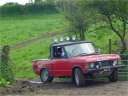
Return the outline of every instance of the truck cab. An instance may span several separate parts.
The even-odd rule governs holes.
[[[86,41],[69,41],[71,42],[67,42],[55,43],[51,44],[50,49],[50,54],[49,59],[37,59],[33,61],[33,66],[34,72],[40,76],[42,82],[47,83],[52,82],[53,78],[56,77],[71,77],[73,82],[75,82],[77,86],[82,86],[86,85],[86,80],[91,79],[93,79],[99,77],[108,77],[111,82],[116,82],[118,79],[118,69],[121,65],[120,64],[120,56],[116,54],[101,54],[99,50],[95,45],[94,43]]]

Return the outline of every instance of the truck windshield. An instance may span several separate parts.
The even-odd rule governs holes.
[[[69,57],[81,56],[90,55],[99,54],[99,53],[98,49],[93,45],[95,44],[89,43],[81,43],[79,44],[67,45],[64,47],[66,51],[68,57],[71,58]]]

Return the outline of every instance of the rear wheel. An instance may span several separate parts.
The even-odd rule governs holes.
[[[117,82],[118,80],[118,70],[116,68],[115,71],[114,69],[112,73],[109,77],[110,82]]]
[[[74,77],[76,85],[79,87],[85,86],[85,78],[83,74],[80,69],[76,68],[74,72]]]
[[[54,77],[51,77],[47,69],[42,69],[40,76],[42,82],[44,83],[48,83],[52,82],[53,78]]]

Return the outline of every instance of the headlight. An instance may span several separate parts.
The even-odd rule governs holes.
[[[117,60],[114,60],[113,62],[113,66],[117,65],[118,64]]]
[[[94,68],[95,64],[94,66],[94,63],[90,63],[90,68]]]
[[[96,68],[99,68],[101,66],[97,65],[96,64]]]

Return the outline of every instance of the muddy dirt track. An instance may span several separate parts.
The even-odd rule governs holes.
[[[35,96],[39,95],[42,96],[47,96],[51,95],[58,96],[72,96],[70,95],[77,96],[108,96],[128,96],[128,81],[124,81],[112,82],[98,81],[94,81],[88,82],[88,84],[84,87],[79,87],[79,88],[75,86],[75,85],[70,82],[55,82],[47,84],[39,84],[31,83],[27,81],[16,80],[14,87],[8,88],[1,88],[0,86],[0,94],[3,95],[12,95],[12,96],[16,95],[20,95]]]
[[[63,31],[61,32],[54,32],[44,35],[39,36],[41,37],[32,38],[34,39],[24,41],[18,44],[11,46],[11,50],[18,49],[29,45],[35,42],[40,41],[40,40],[49,38],[53,37],[57,35],[59,35],[63,33]]]

